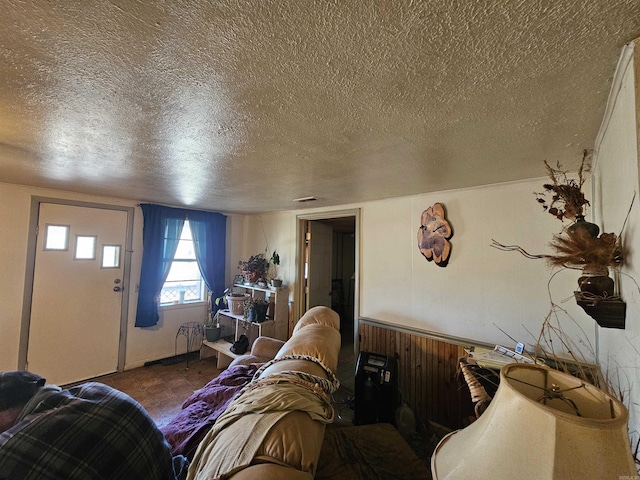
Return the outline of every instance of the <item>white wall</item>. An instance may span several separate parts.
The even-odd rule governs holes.
[[[296,212],[280,212],[243,217],[243,231],[236,230],[234,235],[242,235],[242,248],[232,251],[231,270],[227,278],[231,279],[241,271],[237,268],[239,260],[247,260],[251,255],[262,253],[269,259],[273,251],[277,250],[279,254],[281,263],[277,270],[278,275],[283,281],[283,285],[289,288],[290,300],[293,296],[293,285],[295,281],[296,269],[296,223],[295,218]],[[235,240],[235,244],[240,243]]]
[[[550,252],[547,246],[553,233],[561,231],[562,223],[542,211],[531,192],[539,191],[544,179],[533,181],[429,194],[368,205],[363,209],[362,296],[361,315],[404,325],[487,342],[514,345],[509,336],[531,345],[535,345],[543,320],[551,308],[548,286],[552,273],[543,260],[528,259],[516,252],[505,252],[491,247],[492,239],[506,245],[519,245],[530,253],[542,254]],[[448,219],[454,230],[450,261],[446,267],[440,267],[424,258],[417,249],[417,234],[422,211],[437,202],[445,206]],[[564,314],[558,319],[566,333],[583,336],[577,326],[587,331],[590,340],[591,321],[572,302],[563,306],[574,320]],[[566,271],[557,275],[551,284],[552,299],[558,303],[571,296],[576,287],[577,272]]]
[[[634,192],[638,192],[638,153],[634,72],[633,57],[629,49],[621,58],[617,73],[618,84],[614,84],[609,102],[611,115],[605,118],[595,159],[594,182],[597,195],[597,209],[599,222],[606,232],[620,233],[631,204]],[[640,348],[638,342],[640,334],[640,244],[640,197],[636,197],[628,221],[622,233],[622,239],[625,256],[620,278],[618,282],[622,299],[627,303],[626,326],[624,330],[603,328],[599,330],[600,344],[599,359],[604,370],[615,387],[624,394],[624,402],[630,410],[630,430],[632,434],[632,441],[640,436]]]
[[[531,253],[549,253],[548,243],[564,224],[542,211],[533,194],[548,179],[543,178],[530,181],[404,197],[354,205],[343,205],[335,210],[361,208],[360,316],[470,339],[513,346],[510,336],[530,346],[535,345],[545,317],[550,313],[552,299],[561,309],[554,321],[580,345],[585,359],[594,360],[594,322],[574,303],[573,292],[577,287],[578,271],[563,271],[554,276],[543,260],[531,260],[515,252],[504,252],[491,247],[492,238],[503,244],[517,244]],[[264,250],[264,238],[261,232],[261,223],[268,233],[269,243],[280,251],[284,269],[283,277],[293,292],[295,269],[290,259],[295,255],[296,215],[332,210],[315,209],[247,217],[244,256]],[[454,232],[451,242],[453,246],[449,264],[444,268],[426,260],[417,249],[417,235],[422,212],[437,202],[444,204]]]

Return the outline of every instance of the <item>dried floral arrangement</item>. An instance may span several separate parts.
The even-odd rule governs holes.
[[[550,266],[579,269],[587,266],[610,267],[619,267],[622,261],[622,250],[616,235],[612,233],[603,233],[595,238],[588,234],[586,230],[578,228],[574,230],[568,230],[562,235],[553,235],[553,240],[549,245],[555,251],[555,255],[547,255],[546,259]]]
[[[583,155],[576,180],[568,177],[567,172],[559,167],[555,170],[545,161],[545,166],[552,183],[543,185],[546,192],[552,192],[552,198],[549,204],[542,194],[538,194],[537,201],[542,204],[544,209],[554,216],[562,221],[566,218],[578,221],[561,234],[554,234],[549,245],[556,254],[544,256],[551,267],[561,267],[579,269],[587,267],[603,269],[620,266],[622,259],[622,252],[618,237],[612,233],[603,233],[597,236],[598,227],[590,223],[595,229],[595,236],[590,235],[584,228],[574,228],[584,224],[584,207],[590,204],[582,191],[585,180],[584,173],[586,164],[592,154],[591,150],[585,149]]]
[[[585,180],[585,169],[592,154],[591,150],[585,148],[576,179],[570,178],[567,171],[563,170],[559,163],[557,168],[553,169],[545,159],[544,163],[551,183],[543,184],[544,192],[535,194],[537,202],[541,204],[544,210],[562,221],[566,219],[577,220],[573,225],[566,229],[560,234],[554,234],[549,245],[556,254],[544,255],[531,255],[518,246],[504,246],[494,241],[494,247],[504,250],[513,250],[518,251],[529,258],[545,258],[548,264],[553,267],[559,267],[581,269],[587,266],[604,268],[621,266],[622,258],[622,251],[618,236],[612,233],[603,233],[597,236],[597,226],[591,224],[596,230],[595,236],[591,236],[585,229],[579,227],[584,224],[584,207],[591,205],[582,190]]]
[[[548,175],[552,183],[542,185],[545,192],[535,193],[537,201],[541,204],[544,210],[562,221],[566,218],[572,220],[579,216],[583,215],[583,209],[585,205],[590,205],[582,190],[585,181],[584,174],[585,164],[592,154],[591,150],[584,149],[582,161],[578,171],[578,179],[569,178],[567,171],[563,170],[559,162],[556,169],[552,168],[546,160],[544,162]],[[550,194],[551,199],[547,198]]]

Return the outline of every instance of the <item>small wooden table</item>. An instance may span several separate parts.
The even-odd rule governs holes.
[[[200,359],[208,358],[215,355],[217,358],[217,362],[216,367],[219,369],[223,369],[229,366],[232,360],[240,356],[240,355],[233,353],[230,349],[233,344],[223,339],[220,339],[214,342],[203,341],[200,351]]]

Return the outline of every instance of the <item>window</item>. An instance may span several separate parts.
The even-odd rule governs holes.
[[[178,246],[170,268],[169,273],[161,291],[160,298],[160,305],[166,305],[204,301],[204,283],[196,259],[193,239],[188,219],[185,220]]]
[[[96,250],[97,236],[93,235],[76,235],[76,245],[74,253],[74,260],[95,260],[96,256]]]
[[[104,244],[102,247],[102,261],[101,268],[113,268],[117,269],[120,268],[121,249],[121,245],[115,245]]]
[[[218,296],[222,294],[225,284],[225,263],[226,217],[220,213],[181,209],[151,204],[140,204],[144,216],[142,261],[135,326],[143,328],[157,325],[159,320],[158,307],[181,301],[182,296],[186,302],[205,302],[205,287]],[[193,253],[187,258],[182,254],[183,248],[175,255],[180,239],[180,234],[183,230],[185,236],[184,243],[191,243],[189,239],[194,238],[191,250],[197,251],[199,270],[195,270],[195,262]],[[192,267],[191,274],[178,276],[175,270],[167,280],[167,275],[172,265],[181,270],[185,263],[190,263]],[[162,296],[163,286],[166,290],[181,285],[183,295],[178,287],[176,294]],[[201,284],[201,291],[189,289],[189,284],[193,286]],[[171,252],[167,258],[165,251]],[[190,221],[185,225],[186,218]]]
[[[53,225],[47,224],[46,226],[45,233],[44,250],[53,250],[64,251],[68,250],[68,244],[70,225]]]

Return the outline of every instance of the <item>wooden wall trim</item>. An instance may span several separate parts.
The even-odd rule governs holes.
[[[471,339],[449,335],[442,333],[419,328],[400,325],[366,317],[360,317],[358,323],[386,329],[437,340],[456,345],[460,345],[466,347],[474,346],[477,347],[483,347],[493,349],[496,345],[489,343]]]

